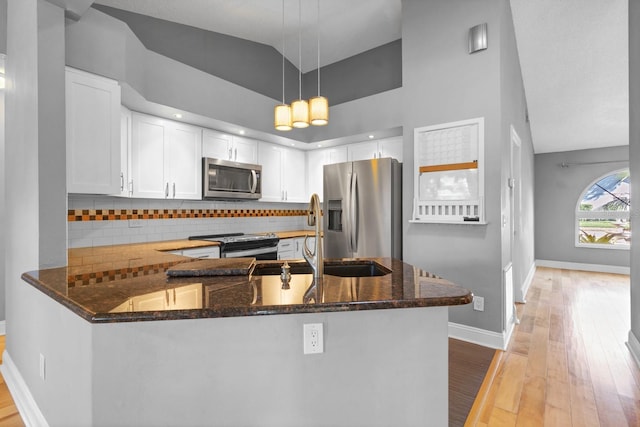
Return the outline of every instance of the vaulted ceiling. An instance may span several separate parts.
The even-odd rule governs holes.
[[[628,0],[510,0],[511,4],[535,151],[539,153],[616,146],[628,144]],[[301,64],[304,72],[317,68],[317,19],[320,23],[320,65],[329,64],[401,38],[401,0],[337,0],[303,1],[301,11],[297,0],[97,0],[96,3],[267,44],[282,52],[284,31],[284,53],[293,64]],[[299,30],[302,42],[298,43]],[[283,4],[285,10],[283,27]]]

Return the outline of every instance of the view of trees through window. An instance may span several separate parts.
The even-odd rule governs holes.
[[[613,173],[602,178],[585,190],[576,211],[577,227],[577,242],[579,246],[588,246],[595,245],[602,246],[629,247],[631,240],[630,211],[630,178],[628,168]]]

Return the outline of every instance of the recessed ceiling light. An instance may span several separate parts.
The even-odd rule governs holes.
[[[174,116],[175,118],[180,119],[183,117],[182,114],[178,113],[175,113]]]
[[[370,139],[373,139],[374,137],[374,135],[368,135],[369,140]]]
[[[317,144],[317,146],[318,148],[322,147],[322,144]]]
[[[239,132],[237,132],[241,135],[244,135],[245,133],[245,131],[243,130],[239,130]]]
[[[295,143],[292,143],[289,145],[294,146],[295,146]]]

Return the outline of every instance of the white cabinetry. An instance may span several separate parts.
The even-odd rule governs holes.
[[[302,246],[304,242],[304,238],[289,238],[287,239],[281,239],[278,244],[278,253],[277,257],[279,260],[296,259],[303,259],[302,250]]]
[[[202,284],[198,283],[194,284],[166,289],[132,297],[115,308],[111,312],[154,311],[194,309],[202,308],[203,304],[202,301],[203,297]]]
[[[207,157],[253,164],[257,164],[257,141],[247,138],[237,136],[233,136],[208,129],[203,129],[202,153],[203,157]]]
[[[379,158],[391,157],[396,159],[400,162],[402,162],[403,152],[403,140],[402,135],[398,137],[388,138],[384,139],[352,144],[348,145],[348,160],[351,161],[363,160]]]
[[[133,112],[132,117],[131,167],[132,197],[151,198],[184,199],[201,199],[201,128],[169,120]]]
[[[126,108],[127,107],[122,106],[120,116],[120,184],[119,191],[116,195],[127,197],[131,195],[130,166],[129,161],[130,157],[131,125],[131,111]]]
[[[67,67],[66,72],[66,130],[67,192],[72,193],[105,194],[116,194],[120,192],[120,87],[116,81]]]
[[[341,146],[339,147],[308,151],[307,154],[308,176],[308,193],[311,194],[315,193],[319,195],[321,202],[323,199],[323,165],[343,162],[347,161],[347,146]]]
[[[261,142],[258,146],[258,160],[262,167],[262,201],[308,202],[308,197],[306,189],[306,163],[305,154],[303,151],[292,149],[272,144]]]
[[[175,251],[171,251],[172,254],[184,256],[192,258],[207,259],[216,258],[220,258],[220,248],[217,246],[210,246],[206,247],[186,249]]]

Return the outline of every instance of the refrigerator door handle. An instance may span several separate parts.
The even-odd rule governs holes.
[[[349,239],[351,250],[354,254],[358,249],[358,210],[357,187],[357,174],[354,172],[352,175],[350,193],[350,217],[349,221],[350,225],[350,234]]]

